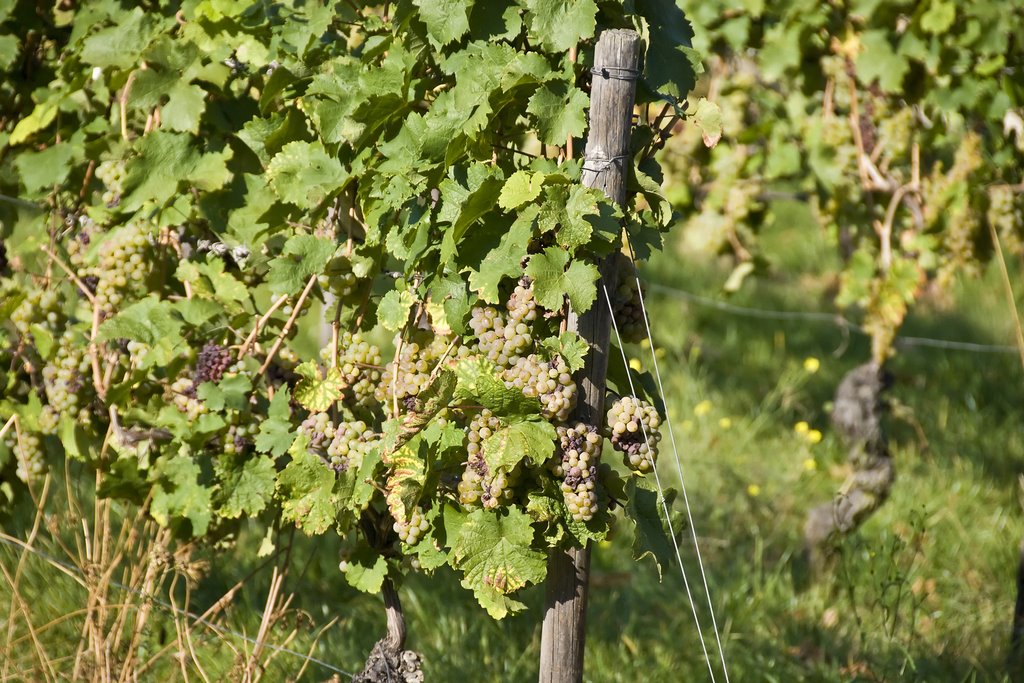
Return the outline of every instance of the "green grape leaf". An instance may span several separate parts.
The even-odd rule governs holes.
[[[182,452],[172,457],[159,459],[152,472],[151,479],[154,485],[150,513],[160,526],[177,528],[176,520],[186,520],[191,524],[190,534],[193,538],[205,535],[212,517],[211,498],[211,489],[199,483],[201,471],[199,467],[189,456]]]
[[[469,280],[470,287],[477,291],[484,301],[490,303],[498,303],[500,298],[499,285],[504,278],[521,275],[523,271],[522,264],[528,253],[529,243],[533,236],[534,215],[527,212],[514,223],[509,231],[503,235],[498,245],[487,254],[480,264],[480,269],[470,273]]]
[[[568,297],[571,306],[576,313],[585,313],[598,297],[595,283],[599,278],[599,272],[593,264],[574,259],[570,265],[569,255],[565,250],[549,247],[542,253],[531,256],[525,273],[533,279],[536,299],[541,306],[550,310],[560,310],[564,297]]]
[[[295,431],[289,419],[289,402],[288,391],[277,391],[271,401],[268,411],[268,418],[260,423],[259,433],[255,437],[255,446],[258,451],[277,457],[288,451],[295,439]]]
[[[701,97],[697,102],[693,112],[690,116],[693,122],[701,132],[703,141],[706,147],[712,148],[717,145],[722,136],[723,130],[722,112],[717,104]]]
[[[647,477],[633,476],[626,486],[627,501],[626,508],[627,516],[634,524],[633,558],[636,562],[648,556],[653,559],[661,578],[665,567],[671,566],[675,561],[672,536],[666,519],[656,483]],[[665,489],[665,499],[670,511],[676,494],[674,489]],[[681,532],[686,527],[682,521],[678,520],[674,527]]]
[[[295,371],[301,378],[296,384],[292,392],[294,398],[298,403],[312,412],[322,412],[327,410],[342,398],[342,393],[347,385],[338,367],[328,367],[325,373],[316,361],[311,360],[296,366]]]
[[[166,105],[161,109],[161,117],[163,122],[170,130],[197,133],[199,128],[199,122],[205,108],[205,91],[197,85],[189,85],[179,80],[168,92],[169,99]]]
[[[527,0],[526,5],[529,11],[528,18],[531,34],[542,43],[549,52],[562,53],[595,35],[598,6],[594,0]]]
[[[420,17],[426,26],[429,37],[434,44],[442,47],[462,37],[469,29],[469,15],[475,2],[464,0],[413,0],[413,4],[420,9]]]
[[[205,382],[200,385],[197,390],[197,397],[205,402],[208,409],[212,411],[221,411],[226,407],[232,410],[241,411],[247,409],[249,393],[253,390],[250,378],[243,373],[223,378],[219,383]]]
[[[416,302],[414,294],[407,290],[389,290],[382,298],[377,309],[378,320],[385,329],[395,333],[404,328],[408,320],[410,310]]]
[[[540,414],[540,404],[537,399],[524,396],[521,391],[506,387],[503,381],[498,377],[496,365],[485,359],[478,357],[460,360],[456,365],[455,372],[458,380],[454,395],[456,400],[482,406],[501,416],[509,418],[523,418]]]
[[[502,188],[498,198],[498,206],[505,210],[517,209],[524,204],[531,202],[539,197],[546,177],[544,173],[532,173],[521,169],[510,176]]]
[[[464,573],[463,586],[472,590],[480,602],[494,619],[500,619],[512,611],[502,598],[528,585],[541,582],[546,574],[546,554],[532,547],[534,532],[528,515],[514,507],[498,513],[479,509],[469,514],[459,528],[457,537],[452,539],[449,557],[453,565]]]
[[[564,81],[559,80],[549,82],[538,89],[529,101],[527,112],[535,116],[540,139],[547,144],[560,146],[565,145],[569,136],[580,137],[586,130],[586,110],[589,105],[589,99],[586,94],[574,86]]]
[[[528,459],[533,465],[540,466],[552,455],[557,434],[553,425],[549,421],[538,419],[513,422],[496,431],[483,441],[482,450],[486,462],[491,472],[502,470],[509,472],[524,459]]]
[[[292,141],[285,145],[271,160],[267,168],[267,176],[273,189],[282,200],[302,208],[311,209],[320,204],[327,198],[341,190],[348,180],[348,176],[338,159],[327,154],[321,142]]]
[[[892,93],[898,92],[902,87],[903,80],[910,67],[909,60],[898,54],[891,44],[891,31],[876,29],[864,32],[861,36],[862,49],[855,62],[857,77],[862,83],[869,85],[877,81],[884,91]]]
[[[346,581],[354,588],[362,592],[374,595],[379,594],[384,580],[388,572],[388,564],[384,557],[366,546],[359,546],[346,561],[347,565],[344,572]]]
[[[560,356],[567,364],[571,372],[576,372],[584,367],[586,355],[589,350],[588,344],[575,331],[566,331],[558,337],[552,337],[545,339],[541,342],[542,347],[548,350],[551,354]]]
[[[35,106],[30,114],[19,121],[11,132],[8,144],[12,146],[20,144],[30,139],[34,134],[47,128],[56,118],[60,103],[55,99],[50,99]]]
[[[279,474],[277,480],[277,495],[281,503],[281,512],[283,521],[292,523],[308,535],[320,535],[330,528],[337,517],[337,502],[334,492],[336,479],[334,471],[325,465],[319,457],[307,451],[305,438],[298,438],[290,451],[292,459]]]
[[[322,273],[335,254],[338,245],[331,240],[310,235],[293,235],[287,242],[279,256],[270,261],[270,270],[267,279],[274,293],[296,294],[305,287],[311,276]]]
[[[220,485],[224,498],[218,509],[218,514],[229,519],[237,519],[243,515],[254,516],[261,512],[272,498],[275,487],[275,471],[273,459],[264,455],[259,455],[250,458],[239,465],[232,467],[221,473]]]
[[[418,439],[413,443],[403,446],[383,460],[390,470],[385,483],[385,499],[392,514],[397,519],[407,519],[417,504],[422,494],[426,475],[426,460],[420,455],[418,446],[423,442]]]
[[[146,344],[153,351],[159,351],[162,358],[169,360],[184,341],[181,336],[182,323],[174,313],[173,302],[159,299],[155,296],[149,296],[121,310],[113,317],[105,321],[99,328],[97,337],[99,341],[109,341],[122,338]]]
[[[673,100],[681,100],[695,87],[697,74],[703,71],[700,55],[691,46],[693,32],[689,23],[675,0],[636,0],[636,10],[646,22],[646,42],[647,51],[644,57],[644,82],[654,91]]]
[[[74,155],[74,149],[71,143],[62,143],[50,146],[40,152],[24,151],[15,158],[15,164],[23,184],[28,192],[32,194],[44,189],[51,189],[64,183],[71,169],[71,162]]]
[[[223,186],[231,178],[225,162],[233,156],[230,148],[204,154],[198,149],[191,135],[157,130],[138,139],[134,144],[137,155],[128,162],[123,199],[119,209],[125,212],[135,211],[149,201],[163,203],[177,196],[179,181],[185,181],[202,190],[214,190]]]
[[[120,69],[129,69],[137,65],[142,53],[149,44],[156,32],[161,28],[158,23],[168,21],[158,12],[148,12],[136,6],[131,12],[118,16],[116,25],[103,28],[92,34],[84,41],[80,55],[83,62],[88,65],[102,67],[116,67]]]
[[[929,5],[928,10],[921,15],[921,27],[924,31],[933,35],[939,35],[944,33],[950,29],[954,23],[956,18],[956,5],[952,2],[944,2],[941,0],[932,0]]]

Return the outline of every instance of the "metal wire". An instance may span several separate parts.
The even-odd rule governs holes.
[[[244,634],[216,624],[192,612],[178,608],[154,596],[147,595],[140,591],[113,580],[108,583],[121,590],[142,597],[168,612],[187,617],[192,620],[222,634],[233,636],[254,645],[260,644],[258,640]],[[327,662],[286,647],[264,642],[262,646],[272,650],[288,654],[300,659],[317,665],[332,672],[352,678],[356,675],[343,670]],[[0,542],[14,548],[31,552],[47,562],[58,566],[84,577],[84,572],[75,565],[68,563],[36,549],[26,544],[20,544],[6,538],[0,537]]]
[[[664,513],[683,580],[686,593],[689,600],[702,650],[707,664],[712,683],[716,681],[713,667],[708,652],[696,607],[672,522],[669,508],[664,495],[664,490],[661,483],[645,424],[641,419],[640,425],[647,450],[647,455],[651,460],[652,469]],[[635,400],[639,400],[626,357],[625,352],[609,294],[606,286],[602,282],[602,287],[607,304],[612,324],[626,371],[631,394]]]
[[[647,284],[651,289],[707,307],[735,315],[759,319],[784,320],[801,320],[831,324],[841,329],[850,331],[865,336],[869,334],[864,328],[841,315],[821,312],[766,309],[741,306],[659,283],[647,281]],[[895,339],[895,343],[902,348],[925,347],[979,353],[1018,353],[1017,347],[1010,345],[999,345],[924,337],[899,335]]]

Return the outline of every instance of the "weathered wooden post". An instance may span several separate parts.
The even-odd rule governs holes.
[[[582,180],[584,186],[598,188],[617,204],[624,204],[630,159],[630,137],[640,43],[638,34],[631,30],[614,29],[602,32],[595,50],[589,126]],[[543,683],[576,683],[582,681],[590,557],[589,543],[587,547],[553,551],[549,556],[545,615],[543,620],[539,680]],[[601,287],[614,291],[617,280],[614,259],[606,259],[600,266],[601,276],[598,297],[591,309],[583,315],[569,314],[568,329],[576,331],[590,346],[585,366],[576,377],[580,396],[574,419],[602,428],[604,421],[604,403],[611,320]]]

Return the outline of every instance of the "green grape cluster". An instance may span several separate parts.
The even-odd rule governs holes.
[[[340,473],[352,469],[358,469],[362,464],[364,458],[377,444],[379,436],[368,428],[367,424],[361,420],[351,422],[340,422],[334,428],[334,435],[326,450],[326,462],[331,468]]]
[[[467,450],[468,458],[458,485],[460,503],[467,508],[482,507],[492,509],[509,503],[512,498],[512,490],[516,477],[503,471],[491,472],[484,457],[483,442],[502,427],[500,419],[487,409],[483,409],[473,417],[467,428]]]
[[[561,481],[560,485],[566,505],[575,521],[590,521],[598,511],[597,487],[597,472],[602,444],[602,439],[595,426],[577,422],[575,426],[557,426],[559,440],[553,472]]]
[[[626,465],[636,472],[646,473],[652,470],[656,462],[661,434],[659,430],[661,419],[653,405],[635,397],[627,396],[614,401],[607,413],[607,427],[609,431],[613,448],[623,453]]]
[[[305,435],[308,439],[307,448],[311,451],[322,455],[336,435],[336,426],[326,412],[317,412],[309,415],[299,426],[299,432]]]
[[[25,300],[11,313],[11,321],[20,334],[27,336],[31,334],[31,325],[41,325],[50,330],[56,329],[61,322],[62,318],[60,311],[59,298],[55,289],[33,289],[28,290]]]
[[[95,171],[96,178],[102,182],[104,186],[101,200],[104,205],[110,208],[116,207],[120,202],[123,192],[123,188],[126,175],[125,163],[121,160],[107,160],[98,164]]]
[[[206,404],[196,396],[196,386],[192,378],[183,375],[167,386],[165,393],[165,399],[169,401],[191,421],[197,420],[199,416],[207,412]]]
[[[149,237],[138,223],[130,223],[116,230],[100,251],[99,263],[87,273],[96,279],[94,296],[99,309],[107,315],[117,311],[127,296],[143,292],[145,287],[144,282],[150,271],[152,246]]]
[[[396,362],[388,363],[374,389],[374,398],[383,405],[386,412],[390,414],[394,400],[407,407],[424,390],[429,386],[432,371],[443,355],[449,343],[443,336],[436,336],[429,340],[421,342],[409,340],[401,344],[401,352]]]
[[[57,423],[62,415],[72,415],[77,418],[77,413],[82,403],[82,391],[85,386],[84,380],[89,370],[89,361],[86,356],[84,346],[70,334],[66,333],[60,339],[55,358],[44,366],[42,372],[47,402],[40,417],[40,428],[44,433],[51,434],[56,432]]]
[[[526,322],[510,320],[495,308],[488,306],[479,306],[472,309],[469,324],[475,335],[476,346],[482,355],[500,367],[511,365],[529,348],[532,342],[529,326]]]
[[[425,511],[419,507],[415,507],[409,515],[408,519],[398,520],[394,522],[393,529],[398,535],[400,541],[409,546],[415,546],[431,527],[425,515]]]
[[[338,367],[347,386],[345,390],[345,398],[351,405],[367,408],[376,404],[375,393],[381,382],[383,359],[379,348],[363,339],[360,334],[346,331],[341,335],[339,342]]]
[[[612,298],[613,313],[619,334],[624,342],[637,343],[646,338],[646,327],[642,299],[643,293],[637,281],[635,268],[630,263],[628,269],[620,269],[620,274],[618,286]]]
[[[543,415],[550,420],[564,422],[576,405],[577,386],[563,360],[557,355],[549,361],[533,354],[526,357],[518,358],[513,365],[503,371],[501,377],[507,387],[519,389],[525,396],[538,398],[541,403]]]
[[[223,449],[226,454],[233,455],[242,455],[250,451],[253,445],[253,439],[257,431],[257,426],[250,423],[237,423],[229,425],[224,440]]]
[[[16,475],[21,482],[30,483],[39,479],[46,472],[46,465],[42,447],[42,442],[39,434],[22,430],[20,435],[15,432],[7,436],[5,442],[14,454],[16,462]]]

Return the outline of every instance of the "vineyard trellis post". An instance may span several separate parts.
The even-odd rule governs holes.
[[[615,29],[602,32],[595,49],[588,134],[582,178],[584,186],[600,189],[617,204],[624,204],[628,177],[630,139],[640,45],[639,35],[633,30]],[[552,549],[548,561],[545,612],[542,630],[539,680],[543,683],[576,683],[582,680],[586,613],[591,548],[589,542],[585,548]],[[574,418],[601,429],[604,419],[604,403],[611,320],[609,311],[596,301],[592,308],[580,316],[569,310],[567,328],[576,332],[590,345],[585,366],[577,375],[580,397]],[[615,259],[607,258],[600,265],[601,279],[597,286],[614,291],[617,278]]]

